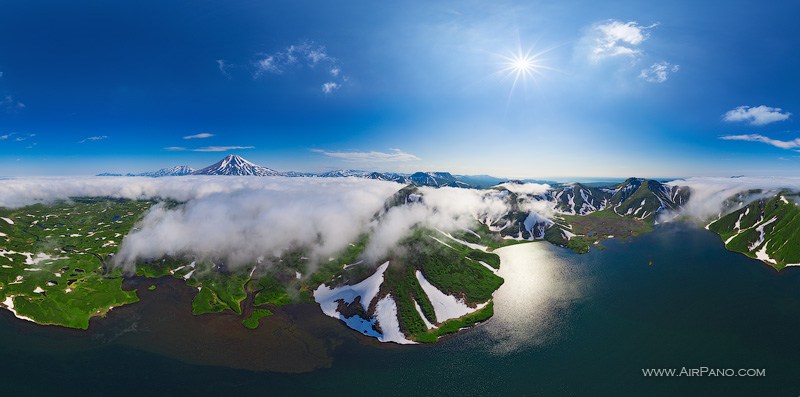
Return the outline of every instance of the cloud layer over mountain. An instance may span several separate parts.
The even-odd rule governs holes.
[[[737,194],[759,189],[764,193],[752,195],[754,199],[758,197],[776,193],[781,190],[800,191],[800,177],[738,177],[734,178],[712,177],[695,177],[686,179],[669,182],[670,185],[687,186],[691,189],[691,196],[686,205],[677,213],[667,214],[665,218],[673,218],[677,216],[684,215],[699,221],[705,221],[717,216],[725,210],[725,201]]]
[[[184,177],[146,178],[132,177],[40,178],[0,180],[0,206],[17,207],[40,202],[48,203],[73,197],[107,197],[137,199],[161,198],[182,201],[184,205],[169,208],[162,204],[155,205],[145,215],[134,231],[124,238],[114,262],[129,269],[139,261],[160,258],[166,255],[222,260],[229,266],[253,264],[261,257],[276,256],[290,248],[307,247],[313,262],[322,261],[338,253],[365,232],[371,235],[365,255],[376,262],[409,233],[412,227],[417,224],[448,231],[469,227],[476,218],[498,219],[509,210],[502,193],[496,191],[453,188],[419,188],[424,197],[422,201],[390,209],[377,220],[373,216],[382,210],[385,202],[403,186],[393,182],[355,178],[219,177],[207,176]],[[541,192],[545,187],[519,185],[520,190]]]

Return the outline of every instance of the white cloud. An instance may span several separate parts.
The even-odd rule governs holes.
[[[203,259],[222,259],[230,267],[254,264],[259,257],[275,257],[292,248],[305,247],[309,249],[308,255],[312,260],[312,265],[335,255],[365,232],[373,215],[381,209],[386,199],[402,186],[394,183],[359,179],[327,180],[312,178],[251,177],[232,180],[222,176],[223,181],[203,178],[188,183],[191,190],[196,184],[215,183],[221,191],[190,199],[181,209],[170,209],[160,205],[152,208],[137,226],[139,230],[125,237],[115,258],[117,264],[129,266],[139,260],[159,258],[165,255],[181,256],[188,255]],[[180,184],[187,184],[182,180],[175,180]]]
[[[449,231],[470,227],[476,219],[494,221],[506,214],[510,207],[509,194],[495,190],[420,187],[423,199],[408,205],[396,206],[384,211],[384,202],[402,187],[399,183],[357,178],[296,178],[274,177],[185,176],[156,178],[132,177],[22,178],[0,180],[0,206],[13,208],[36,203],[48,203],[73,197],[107,197],[133,199],[162,198],[185,202],[183,206],[172,208],[158,205],[149,210],[137,225],[137,229],[125,237],[114,260],[116,264],[128,267],[141,260],[155,259],[168,255],[223,260],[227,266],[252,265],[260,257],[276,256],[291,248],[305,247],[316,263],[336,254],[364,233],[370,234],[365,256],[375,264],[417,225]],[[537,210],[537,205],[522,205],[528,210]],[[542,186],[524,188],[538,191]]]
[[[205,152],[223,152],[231,150],[239,150],[252,149],[256,147],[252,146],[210,146],[194,148],[189,148],[181,146],[172,146],[168,147],[164,147],[163,150],[168,151],[182,151]]]
[[[25,104],[17,100],[11,95],[6,95],[0,102],[0,107],[10,112],[15,112],[26,108]]]
[[[231,65],[225,60],[221,59],[217,59],[216,62],[220,73],[228,79],[231,79],[232,77],[228,70],[228,69]]]
[[[6,140],[15,134],[16,133],[8,133],[10,134],[0,135],[0,140]]]
[[[222,152],[232,150],[236,150],[251,149],[256,148],[253,146],[205,146],[207,147],[196,148],[190,150],[197,152]]]
[[[663,61],[652,64],[649,68],[641,70],[639,77],[649,82],[658,83],[662,83],[666,81],[671,73],[679,71],[680,67],[679,65],[675,65],[665,61]]]
[[[268,72],[278,74],[282,73],[282,69],[277,66],[276,63],[275,56],[271,55],[258,60],[256,63],[257,69],[255,77],[259,77],[263,72]]]
[[[352,162],[362,162],[366,163],[377,162],[396,162],[415,161],[420,160],[420,158],[412,154],[404,152],[399,149],[390,149],[390,152],[380,152],[376,151],[364,152],[341,152],[327,151],[319,149],[312,149],[311,151],[322,154],[326,156]]]
[[[323,93],[330,94],[343,85],[348,79],[342,75],[342,70],[338,60],[327,53],[326,47],[312,42],[289,45],[284,50],[266,54],[261,54],[253,63],[255,70],[253,77],[257,79],[266,74],[272,74],[279,75],[289,71],[296,71],[305,69],[310,75],[312,71],[321,67],[321,71],[314,74],[315,78],[322,78],[319,73],[324,73],[329,81],[322,83],[321,88]]]
[[[324,47],[321,46],[319,47],[306,50],[300,50],[301,54],[304,54],[312,66],[317,64],[323,61],[332,61],[333,59],[329,57]]]
[[[527,183],[522,184],[518,183],[511,183],[507,182],[498,185],[498,187],[503,187],[514,193],[522,194],[539,195],[546,193],[547,191],[551,189],[551,186],[547,184]]]
[[[202,139],[209,138],[215,136],[214,134],[208,133],[200,133],[192,135],[184,136],[183,139]]]
[[[725,121],[732,122],[746,122],[752,125],[764,125],[779,121],[787,120],[792,114],[788,112],[783,112],[781,108],[775,108],[762,105],[754,107],[746,106],[740,106],[725,113],[723,117]]]
[[[732,208],[729,199],[738,194],[742,194],[742,205],[761,197],[768,196],[785,189],[796,191],[800,191],[800,177],[737,177],[733,178],[715,177],[698,177],[682,180],[678,180],[667,183],[671,185],[688,186],[691,192],[688,202],[678,213],[666,214],[666,219],[682,216],[687,216],[692,219],[702,222],[706,222],[725,213],[739,208],[737,203]],[[762,193],[749,194],[749,191],[760,189]]]
[[[336,59],[328,55],[326,48],[323,46],[308,42],[299,44],[291,45],[284,50],[269,54],[262,55],[255,63],[256,69],[256,73],[255,78],[266,72],[277,74],[282,73],[290,68],[306,66],[312,68],[320,64],[327,64],[331,70],[335,69],[339,70]]]
[[[92,142],[97,141],[104,140],[108,138],[109,137],[104,135],[102,136],[91,136],[84,139],[78,142],[81,143]]]
[[[34,137],[37,135],[35,134],[26,134],[28,135],[16,136],[18,137],[13,140],[16,142],[21,142]],[[8,136],[9,137],[16,134],[13,133],[6,136]]]
[[[323,83],[321,87],[322,91],[326,94],[330,94],[337,89],[340,88],[341,85],[335,82],[330,81],[330,82]]]
[[[720,139],[725,140],[734,140],[741,141],[760,142],[784,149],[789,149],[800,148],[800,138],[796,138],[792,140],[785,141],[773,139],[759,134],[747,134],[743,135],[729,135],[721,136]]]
[[[643,26],[634,21],[624,23],[616,20],[609,21],[595,26],[592,33],[594,40],[593,46],[591,50],[590,58],[595,61],[611,57],[622,56],[635,57],[641,54],[640,44],[646,40],[649,36],[648,30],[657,25]]]
[[[344,248],[366,230],[373,215],[381,209],[386,199],[403,186],[397,183],[355,178],[295,178],[273,177],[186,176],[161,178],[123,177],[21,178],[0,180],[0,206],[13,208],[36,203],[48,203],[73,197],[108,197],[132,199],[163,198],[186,202],[185,207],[174,209],[157,206],[148,211],[134,232],[125,237],[115,258],[117,263],[127,266],[140,259],[158,258],[167,255],[191,255],[206,259],[222,259],[232,266],[255,262],[257,257],[277,255],[287,249],[300,246],[310,247],[312,255],[325,258]]]

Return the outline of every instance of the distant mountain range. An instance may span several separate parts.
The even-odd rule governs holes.
[[[289,171],[281,172],[255,164],[237,155],[229,155],[216,163],[199,170],[183,165],[150,172],[124,174],[124,176],[135,176],[156,177],[194,175],[261,176],[310,177],[354,177],[389,181],[420,186],[447,187],[482,188],[493,186],[506,181],[506,179],[483,175],[472,176],[460,175],[453,175],[448,172],[419,172],[408,174],[354,170],[339,170],[316,173],[309,173]],[[109,173],[101,173],[96,176],[123,176],[123,174]]]
[[[179,176],[190,175],[196,171],[192,168],[185,165],[170,167],[161,169],[156,171],[146,172],[136,174],[132,173],[125,174],[105,173],[97,174],[97,176],[137,176],[154,177],[175,176]]]

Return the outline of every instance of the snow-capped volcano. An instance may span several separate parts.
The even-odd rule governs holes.
[[[220,161],[212,165],[194,172],[193,175],[224,175],[247,176],[273,176],[280,175],[280,173],[269,168],[260,166],[250,162],[239,156],[235,155],[228,155]]]

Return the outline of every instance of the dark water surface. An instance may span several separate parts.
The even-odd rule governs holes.
[[[243,329],[240,316],[226,315],[192,317],[189,310],[192,290],[174,281],[160,280],[156,291],[141,290],[142,303],[113,310],[107,318],[94,320],[88,332],[41,326],[17,320],[6,311],[0,312],[0,395],[113,395],[255,393],[262,395],[474,395],[604,395],[615,394],[664,395],[800,395],[800,269],[790,268],[779,273],[759,262],[725,250],[718,237],[702,229],[678,224],[658,227],[656,231],[627,242],[606,242],[607,249],[580,256],[545,243],[526,244],[502,249],[504,285],[496,294],[496,315],[489,322],[433,346],[385,347],[358,335],[319,313],[313,305],[295,306],[277,314],[255,331]],[[696,377],[644,378],[642,368],[764,368],[766,377]]]

